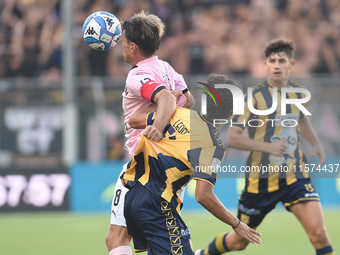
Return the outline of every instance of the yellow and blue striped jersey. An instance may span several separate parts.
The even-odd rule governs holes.
[[[179,211],[182,205],[182,201],[178,198],[184,187],[192,178],[197,179],[202,179],[214,185],[216,181],[216,172],[210,166],[214,166],[218,165],[223,161],[225,154],[224,144],[221,140],[217,129],[204,119],[200,113],[188,109],[177,107],[175,113],[164,131],[163,139],[158,142],[153,142],[142,135],[135,154],[127,170],[121,177],[124,184],[130,181],[134,182],[138,181],[151,192],[160,196],[170,203]],[[151,125],[157,113],[148,113],[147,120],[147,125]]]
[[[271,143],[289,137],[285,144],[289,147],[283,157],[274,156],[274,155],[259,151],[251,151],[249,155],[246,163],[251,171],[246,173],[246,190],[251,193],[255,193],[272,192],[280,189],[281,185],[289,185],[297,181],[297,178],[308,178],[308,174],[299,170],[305,168],[306,158],[300,149],[299,132],[299,121],[304,115],[296,105],[292,104],[287,104],[286,115],[281,115],[281,90],[278,88],[277,106],[276,111],[269,115],[256,115],[250,112],[247,103],[249,95],[245,95],[245,107],[244,115],[234,115],[232,119],[232,126],[243,129],[247,128],[249,138],[259,141],[262,141]],[[273,86],[271,85],[269,80],[267,80],[253,87],[252,92],[252,104],[255,109],[262,110],[269,109],[272,105]],[[299,93],[287,93],[287,98],[292,99],[302,98],[306,95]],[[293,82],[289,81],[289,87],[303,87]],[[259,168],[253,167],[251,166],[258,166]],[[266,171],[263,171],[266,166]]]

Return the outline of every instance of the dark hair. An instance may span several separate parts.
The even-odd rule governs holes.
[[[292,40],[288,40],[283,38],[280,38],[272,40],[270,42],[266,44],[264,51],[266,59],[273,53],[285,52],[288,57],[290,59],[294,57],[295,44],[294,43]]]
[[[228,89],[218,88],[214,88],[220,97],[222,102],[221,106],[217,99],[217,107],[211,96],[207,96],[207,113],[206,118],[211,122],[215,119],[228,119],[233,114],[232,109],[233,111],[233,97],[231,91]],[[207,82],[208,85],[212,87],[216,84],[227,84],[234,85],[242,89],[242,85],[237,81],[231,79],[224,75],[214,73],[209,75]],[[207,87],[206,88],[207,90],[211,90]]]
[[[155,53],[159,48],[161,38],[164,33],[164,25],[160,18],[153,14],[142,12],[136,14],[128,20],[123,20],[122,25],[122,29],[125,33],[125,36],[128,42],[132,42],[136,44],[139,48],[141,52],[144,57],[149,57],[155,54]]]

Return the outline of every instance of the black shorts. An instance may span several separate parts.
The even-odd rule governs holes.
[[[269,212],[274,209],[277,203],[281,201],[286,209],[286,210],[290,211],[290,207],[297,203],[301,203],[311,201],[320,201],[318,194],[311,183],[309,178],[305,179],[299,179],[294,183],[290,185],[287,185],[274,192],[262,193],[255,194],[244,191],[241,195],[239,200],[238,211],[238,218],[249,226],[253,228],[258,226]]]
[[[139,183],[137,183],[127,193],[125,199],[124,214],[126,221],[129,235],[133,236],[134,247],[136,252],[148,251],[148,255],[160,255],[175,254],[179,255],[183,254],[193,255],[194,253],[190,237],[190,232],[189,230],[173,206],[159,196],[152,193]]]

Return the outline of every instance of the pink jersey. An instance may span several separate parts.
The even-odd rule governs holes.
[[[124,121],[127,140],[125,145],[132,156],[137,148],[142,129],[133,129],[128,124],[129,118],[137,111],[153,103],[153,99],[157,92],[165,88],[169,90],[186,90],[187,86],[182,76],[177,73],[167,62],[160,60],[159,61],[157,55],[139,62],[138,64],[131,69],[127,77],[125,89],[122,95],[123,99],[122,106],[123,106],[125,122]],[[178,101],[177,106],[183,106],[186,102],[186,98],[183,94]]]

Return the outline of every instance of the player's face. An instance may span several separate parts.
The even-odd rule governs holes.
[[[269,76],[270,78],[278,81],[284,79],[288,79],[292,67],[295,63],[295,61],[291,59],[284,52],[281,52],[277,53],[273,53],[269,56],[265,62],[266,69],[268,70]]]
[[[123,32],[122,37],[122,42],[123,40],[122,45],[124,54],[124,58],[125,62],[130,63],[131,63],[132,59],[132,53],[131,55],[130,45],[127,40],[125,36],[125,32]]]

